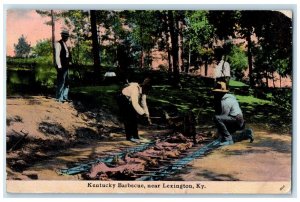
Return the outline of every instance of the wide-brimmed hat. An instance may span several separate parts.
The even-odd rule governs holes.
[[[230,91],[228,90],[225,82],[217,82],[217,83],[216,87],[211,91],[215,92],[226,93]]]
[[[60,34],[63,36],[69,36],[69,32],[66,30],[62,30]]]

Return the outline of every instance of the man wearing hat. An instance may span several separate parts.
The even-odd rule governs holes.
[[[149,91],[150,87],[150,79],[146,78],[141,85],[135,82],[130,83],[123,88],[121,92],[117,97],[117,101],[120,109],[124,124],[125,128],[126,138],[129,141],[137,143],[144,142],[150,142],[146,138],[139,138],[137,126],[138,118],[137,114],[141,118],[146,118],[149,124],[151,124],[151,120],[149,115],[149,111],[147,106],[146,97]]]
[[[56,62],[57,78],[57,85],[56,98],[58,102],[62,102],[69,101],[68,98],[69,87],[68,80],[68,70],[69,66],[71,63],[71,56],[68,48],[66,44],[67,41],[69,37],[69,33],[66,29],[61,32],[61,40],[58,41],[55,45],[55,58]]]
[[[234,144],[232,135],[236,130],[241,130],[245,127],[244,123],[243,114],[236,98],[233,94],[229,94],[227,87],[225,82],[218,82],[216,87],[213,91],[215,100],[220,106],[220,111],[215,114],[214,120],[219,133],[221,142],[220,146],[229,145]],[[244,137],[239,137],[239,139],[250,139],[251,143],[253,140],[253,133],[252,129],[247,129],[240,135]]]

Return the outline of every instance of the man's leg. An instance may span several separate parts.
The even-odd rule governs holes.
[[[126,139],[129,140],[133,138],[136,138],[137,130],[137,126],[136,113],[131,104],[128,100],[124,95],[118,95],[117,98],[117,102],[119,106],[120,111],[123,121],[126,135]]]
[[[56,98],[59,101],[63,101],[63,97],[64,81],[63,70],[57,70],[57,83]]]
[[[69,83],[68,78],[69,80],[68,75],[68,70],[65,70],[64,74],[63,75],[64,81],[63,96],[63,100],[68,100],[69,87]]]
[[[233,127],[238,124],[235,118],[230,116],[222,115],[216,115],[215,117],[215,121],[218,131],[222,138],[221,141],[233,141],[232,136],[229,131],[232,131]]]
[[[131,136],[135,139],[139,139],[137,125],[137,114],[133,107],[131,103],[130,102],[129,115],[130,126]]]

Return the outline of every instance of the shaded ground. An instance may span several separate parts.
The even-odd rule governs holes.
[[[7,98],[7,105],[7,158],[7,179],[22,179],[57,180],[80,179],[80,176],[61,176],[56,173],[57,169],[73,166],[77,162],[87,162],[107,154],[116,152],[129,147],[135,146],[136,144],[126,141],[122,130],[122,126],[115,117],[99,109],[85,109],[80,102],[59,104],[52,99],[40,96],[22,98]],[[188,165],[181,173],[174,176],[170,180],[200,181],[207,180],[230,180],[263,181],[291,180],[291,134],[278,133],[267,130],[264,124],[255,124],[250,126],[254,129],[256,136],[254,143],[249,143],[245,141],[237,143],[231,146],[219,148],[201,159],[197,159]],[[151,139],[156,135],[163,135],[171,132],[164,129],[153,127],[141,127],[140,135]],[[22,140],[23,133],[29,134]],[[8,151],[15,145],[14,149]]]

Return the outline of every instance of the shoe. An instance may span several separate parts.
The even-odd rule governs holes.
[[[245,134],[247,138],[249,138],[251,144],[254,140],[254,133],[252,129],[249,128],[245,130]]]
[[[140,140],[138,139],[132,138],[128,140],[135,143],[140,143]]]
[[[141,138],[139,139],[141,143],[148,143],[152,141],[150,140],[145,138]]]
[[[227,141],[222,142],[218,145],[222,146],[225,146],[234,144],[235,143],[231,140],[227,140]]]
[[[64,103],[66,101],[64,100],[57,99],[55,100],[59,103]]]

